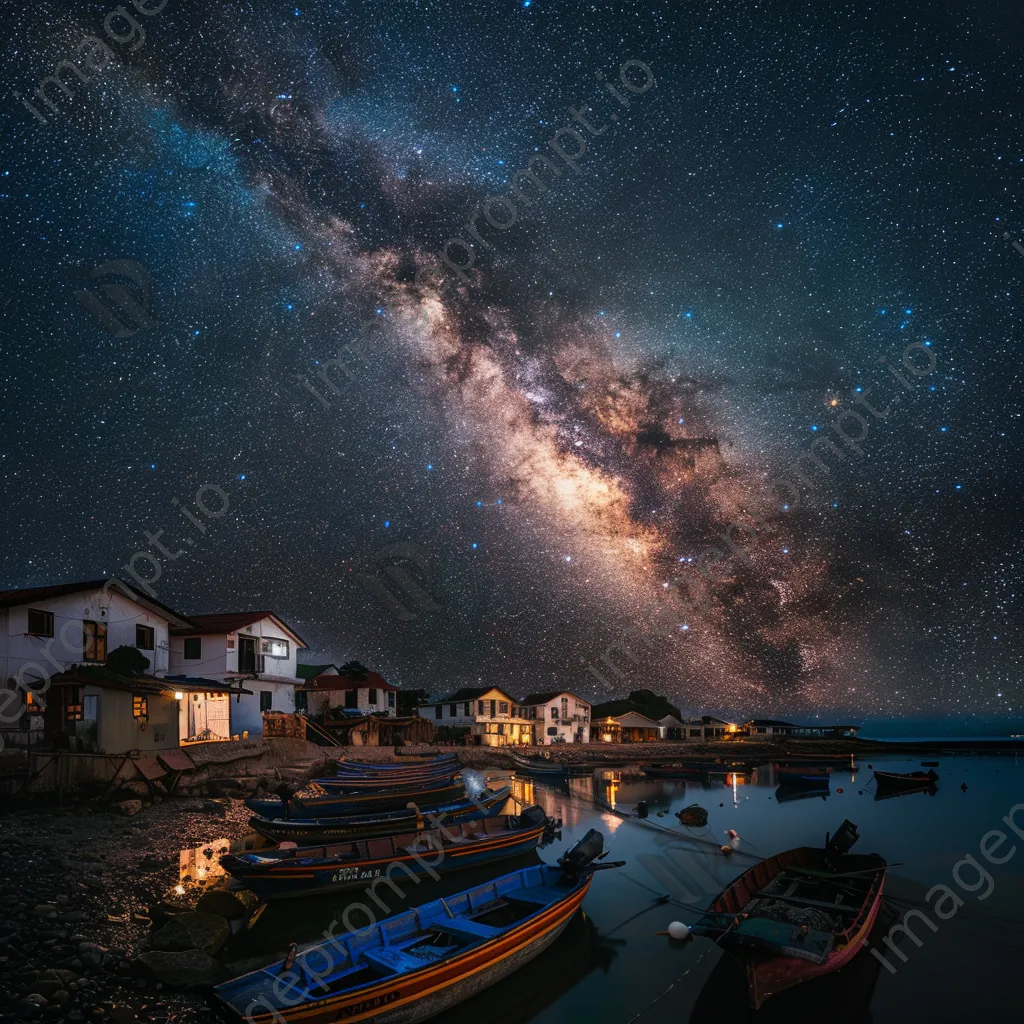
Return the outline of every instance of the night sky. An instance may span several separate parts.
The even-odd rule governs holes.
[[[304,660],[359,660],[402,685],[438,692],[486,681],[520,693],[564,686],[595,699],[649,686],[699,714],[998,715],[1020,713],[1022,657],[1020,287],[1024,272],[1022,30],[1019,4],[754,2],[573,4],[551,0],[283,4],[140,0],[131,23],[111,3],[11,4],[5,8],[0,207],[4,236],[2,588],[121,574],[128,561],[161,600],[183,613],[273,608],[310,643]],[[63,62],[68,95],[39,83]],[[533,156],[540,186],[516,174]]]

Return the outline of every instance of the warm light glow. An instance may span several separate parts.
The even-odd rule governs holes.
[[[174,695],[174,699],[179,701],[183,699],[184,695],[182,691],[175,691]]]
[[[605,733],[601,735],[604,742],[611,742],[612,738],[611,733]]]

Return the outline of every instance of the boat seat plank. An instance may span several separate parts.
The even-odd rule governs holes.
[[[837,912],[855,915],[861,911],[861,906],[852,906],[773,892],[769,890],[759,890],[755,895],[755,907],[757,898],[772,899],[784,902],[825,909]]]
[[[471,940],[484,940],[496,937],[503,933],[503,929],[483,924],[466,919],[454,919],[447,921],[441,921],[431,924],[433,928],[443,933]]]
[[[363,962],[386,974],[399,974],[419,969],[424,966],[424,961],[393,946],[388,946],[367,950],[362,953]]]

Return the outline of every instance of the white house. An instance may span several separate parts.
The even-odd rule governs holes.
[[[311,679],[300,682],[296,692],[296,709],[316,716],[328,709],[342,708],[344,713],[396,716],[396,687],[388,683],[380,674],[371,671],[352,673],[339,672],[324,672]]]
[[[148,673],[162,677],[168,669],[169,630],[189,625],[184,617],[121,580],[113,578],[2,591],[0,597],[0,743],[23,747],[28,741],[29,733],[43,733],[42,715],[32,714],[46,705],[51,679],[74,666],[103,666],[109,653],[121,646],[137,647],[149,661]],[[88,692],[72,687],[60,691],[70,696],[75,722],[97,723],[101,693],[95,688]],[[54,720],[58,725],[63,719],[59,710]],[[56,708],[61,699],[49,701]]]
[[[438,728],[442,727],[465,731],[473,744],[499,746],[514,744],[530,744],[533,740],[533,724],[517,715],[517,702],[505,691],[497,687],[462,688],[447,696],[419,706],[418,715],[429,720]]]
[[[590,741],[591,703],[566,690],[526,695],[519,703],[518,718],[530,721],[532,725],[533,744],[546,745],[556,743],[584,743]]]
[[[171,630],[168,678],[183,677],[200,677],[229,682],[244,682],[245,689],[253,692],[238,694],[229,707],[225,695],[192,693],[187,702],[188,710],[182,721],[182,740],[221,739],[246,733],[251,737],[263,736],[263,711],[295,712],[295,687],[300,681],[296,673],[297,651],[307,646],[300,636],[272,611],[194,615],[189,616],[186,623]]]

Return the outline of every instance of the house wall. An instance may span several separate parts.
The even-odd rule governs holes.
[[[123,754],[133,750],[143,753],[178,747],[178,702],[171,697],[160,695],[148,695],[148,720],[143,730],[141,720],[133,717],[133,696],[130,692],[90,686],[85,686],[83,696],[97,696],[97,720],[98,752],[110,755]],[[80,722],[74,724],[79,727],[88,723]]]
[[[590,742],[590,713],[591,705],[569,693],[562,693],[542,705],[535,705],[534,735],[537,745],[548,745],[556,743]],[[563,717],[563,710],[567,713],[568,718]],[[566,703],[563,709],[563,697]]]
[[[417,710],[418,715],[428,720],[437,727],[446,726],[460,728],[469,728],[476,742],[482,745],[495,746],[532,743],[535,723],[511,714],[516,704],[509,696],[497,688],[493,688],[481,697],[469,701],[469,715],[465,713],[465,701],[457,701],[454,715],[449,702],[438,705],[422,705]],[[441,718],[437,717],[436,709],[439,705],[442,709]],[[491,699],[495,702],[494,713],[491,713]],[[483,700],[483,712],[479,709]]]
[[[397,704],[397,696],[394,691],[387,691],[381,688],[376,688],[375,701],[370,701],[369,687],[356,687],[357,700],[356,707],[351,709],[364,714],[395,715]],[[307,706],[310,714],[319,714],[325,703],[331,708],[344,707],[349,690],[339,689],[324,690],[324,689],[307,691]],[[392,694],[393,702],[389,702],[389,694]]]
[[[86,619],[107,623],[107,653],[120,646],[136,646],[136,624],[153,627],[155,635],[154,649],[142,652],[150,661],[150,674],[162,675],[168,670],[168,620],[150,612],[118,591],[112,589],[107,591],[85,591],[2,610],[0,626],[0,679],[21,677],[24,681],[45,679],[76,664],[84,663],[82,651],[82,621]],[[54,638],[45,638],[27,635],[29,607],[52,612],[54,616]]]
[[[236,671],[228,657],[226,635],[209,634],[201,636],[201,658],[194,660],[184,658],[184,636],[172,636],[170,640],[169,670],[168,674],[222,679],[226,673]]]
[[[270,692],[272,704],[270,710],[278,712],[295,713],[295,689],[293,684],[260,680],[246,680],[244,684],[246,689],[254,690],[252,694],[244,694],[231,698],[231,724],[232,734],[240,736],[247,730],[250,738],[263,736],[263,721],[260,706],[260,692]]]

